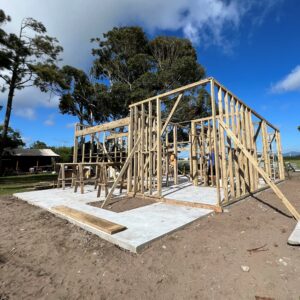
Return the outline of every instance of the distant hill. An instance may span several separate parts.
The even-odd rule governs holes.
[[[283,156],[285,157],[289,157],[300,156],[300,152],[296,151],[289,151],[291,152],[284,153]]]

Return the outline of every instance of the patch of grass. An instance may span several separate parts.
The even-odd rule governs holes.
[[[16,184],[31,183],[35,183],[43,181],[56,181],[58,175],[56,174],[50,174],[46,173],[48,174],[38,174],[28,175],[10,176],[6,176],[0,177],[0,185],[5,184]]]
[[[0,177],[0,195],[8,195],[20,192],[32,190],[34,187],[40,183],[48,182],[51,183],[56,181],[57,179],[57,174],[34,174],[32,175],[8,176],[4,177]]]
[[[24,188],[14,187],[4,188],[0,187],[0,196],[9,195],[11,195],[15,193],[28,191],[32,189],[28,188]]]

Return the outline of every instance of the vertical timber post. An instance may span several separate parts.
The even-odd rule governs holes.
[[[217,135],[216,120],[216,112],[215,93],[214,82],[213,78],[210,82],[211,88],[211,97],[212,117],[213,135],[214,143],[215,163],[216,182],[217,192],[217,205],[221,207],[220,181],[218,180],[220,179],[219,166],[219,152]]]
[[[174,184],[178,185],[178,155],[177,138],[177,125],[174,125],[173,130],[173,137],[174,161]]]
[[[196,123],[192,121],[191,124],[191,146],[192,150],[191,154],[192,164],[191,163],[192,169],[192,177],[193,185],[196,186],[198,185],[198,170],[197,151],[197,140],[196,127]]]
[[[282,149],[280,133],[277,129],[275,133],[275,134],[277,150],[279,168],[279,177],[282,181],[283,180],[285,179],[284,164],[283,160]]]
[[[130,108],[130,122],[128,128],[128,154],[132,152],[131,151],[133,146],[133,108]],[[132,158],[131,160],[128,167],[127,180],[127,192],[131,192],[132,190]]]
[[[162,151],[161,132],[162,127],[161,120],[161,101],[158,97],[157,100],[157,108],[156,106],[157,112],[157,196],[160,197],[162,196]]]

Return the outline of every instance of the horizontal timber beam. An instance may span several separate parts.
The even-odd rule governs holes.
[[[146,99],[139,102],[134,103],[129,106],[130,108],[141,104],[146,103],[150,101],[156,100],[157,98],[161,99],[168,96],[178,93],[182,92],[189,89],[202,85],[209,83],[212,78],[207,78],[202,80],[201,80],[191,84],[166,92],[152,97]]]
[[[120,127],[127,126],[129,125],[129,122],[130,120],[128,116],[127,118],[125,118],[114,121],[111,122],[98,125],[84,129],[76,131],[75,134],[78,138],[78,136],[83,136],[99,132],[104,131],[105,131]]]

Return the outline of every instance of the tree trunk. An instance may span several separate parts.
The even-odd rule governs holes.
[[[6,109],[5,118],[3,126],[2,138],[2,142],[0,145],[0,175],[2,175],[4,171],[3,166],[3,160],[2,162],[3,156],[4,146],[6,142],[8,130],[10,119],[14,94],[16,81],[17,75],[16,77],[16,72],[13,72],[11,81],[10,83]]]

